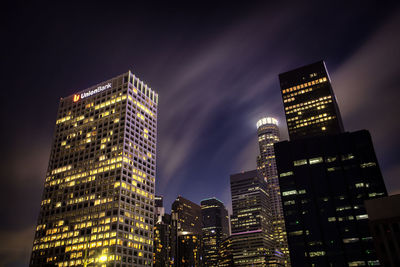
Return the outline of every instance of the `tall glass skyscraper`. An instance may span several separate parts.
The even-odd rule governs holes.
[[[158,95],[130,71],[60,100],[50,157],[32,250],[30,266],[121,266],[152,266],[154,213],[154,187],[156,171],[157,115]]]
[[[364,130],[355,132],[321,136],[277,143],[275,147],[278,168],[280,175],[280,187],[292,266],[380,266],[375,250],[368,222],[368,216],[363,201],[388,195],[386,190],[368,131]]]
[[[279,131],[278,122],[276,119],[269,117],[261,118],[257,123],[257,129],[259,148],[259,155],[257,158],[257,167],[259,174],[263,177],[267,184],[270,198],[269,198],[271,207],[272,219],[272,235],[273,237],[275,250],[278,252],[284,253],[284,256],[279,258],[284,266],[290,266],[289,252],[287,242],[282,206],[279,184],[278,172],[277,169],[274,148],[274,143],[279,142]]]
[[[290,140],[294,140],[299,138],[306,137],[317,136],[321,134],[335,134],[343,132],[343,125],[335,96],[331,84],[328,72],[323,61],[314,63],[286,72],[279,75],[281,90]]]
[[[257,170],[234,174],[230,176],[230,180],[232,201],[231,230],[232,234],[230,240],[232,242],[230,247],[232,251],[233,266],[277,266],[277,264],[273,250],[274,246],[272,235],[272,217],[268,190],[266,181],[259,174]]]

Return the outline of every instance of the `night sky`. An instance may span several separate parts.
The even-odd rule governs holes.
[[[59,99],[130,70],[159,93],[159,100],[156,193],[165,196],[164,203],[168,211],[173,200],[179,195],[198,203],[204,198],[216,196],[230,208],[229,174],[256,168],[257,146],[256,121],[263,116],[273,116],[279,120],[282,139],[288,139],[278,78],[279,73],[323,59],[328,67],[346,130],[369,129],[372,135],[375,148],[389,194],[400,193],[400,125],[399,121],[400,109],[400,4],[366,1],[325,3],[306,1],[302,4],[275,5],[259,2],[232,5],[227,2],[199,2],[193,5],[171,2],[158,5],[137,4],[123,3],[108,5],[95,2],[67,4],[18,2],[2,8],[2,96],[1,165],[0,193],[1,207],[0,234],[0,266],[27,266],[29,259],[51,145]]]

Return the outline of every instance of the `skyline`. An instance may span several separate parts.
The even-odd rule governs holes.
[[[159,132],[156,194],[164,196],[167,210],[178,194],[199,204],[201,199],[215,196],[230,207],[229,174],[255,169],[257,153],[257,134],[256,121],[265,115],[278,118],[283,141],[287,138],[278,78],[279,73],[323,59],[326,61],[346,129],[350,131],[361,129],[370,130],[389,194],[400,193],[400,183],[395,180],[400,174],[398,151],[400,143],[396,138],[400,126],[392,116],[400,113],[395,101],[400,93],[395,91],[399,78],[395,76],[400,68],[399,53],[396,49],[400,43],[400,37],[393,34],[400,23],[400,11],[394,4],[392,10],[367,4],[366,10],[360,11],[353,4],[338,17],[333,12],[325,15],[330,18],[313,28],[307,28],[324,16],[314,13],[321,5],[310,8],[300,7],[303,14],[292,7],[259,5],[247,6],[242,10],[233,5],[226,14],[216,16],[224,7],[219,5],[206,18],[201,17],[207,10],[202,9],[182,14],[176,10],[173,19],[158,8],[158,19],[140,23],[145,14],[129,19],[115,18],[108,24],[101,20],[108,11],[101,3],[92,13],[82,14],[72,8],[50,7],[37,18],[30,12],[33,7],[27,4],[15,18],[11,18],[7,27],[10,31],[10,53],[6,59],[10,79],[7,83],[6,99],[17,99],[22,102],[5,101],[3,114],[14,114],[6,117],[7,132],[2,133],[3,147],[6,157],[2,162],[3,177],[13,178],[1,180],[2,203],[13,202],[5,208],[6,218],[1,224],[3,240],[22,240],[25,244],[28,256],[32,245],[33,233],[31,229],[36,222],[50,148],[59,98],[73,94],[130,69],[160,94]],[[11,256],[23,262],[12,266],[24,266],[23,252],[15,252],[19,245],[2,241],[0,251],[3,259]],[[316,43],[308,37],[295,41],[307,32],[313,35],[326,26],[329,31],[329,38],[324,35]],[[300,29],[289,36],[285,33],[305,18],[305,23],[298,25]],[[131,32],[143,37],[143,45],[135,37],[121,36]],[[117,38],[115,43],[110,41],[102,45],[105,36]],[[74,33],[73,29],[82,22],[81,33]],[[52,8],[56,8],[59,16],[51,18]],[[72,10],[76,16],[73,21],[67,12]],[[72,33],[70,40],[64,35],[69,29]],[[99,24],[104,27],[104,32],[94,28]],[[324,46],[329,39],[338,41]],[[387,88],[385,95],[379,91],[382,87]],[[47,26],[47,18],[56,23]],[[376,118],[369,118],[366,114],[377,114]],[[145,11],[151,8],[140,6],[139,10]],[[15,215],[14,209],[25,211]],[[355,23],[344,28],[349,21]],[[163,26],[165,18],[171,19]],[[359,98],[365,91],[367,97]],[[115,37],[115,30],[122,35]],[[377,96],[384,98],[377,103]]]

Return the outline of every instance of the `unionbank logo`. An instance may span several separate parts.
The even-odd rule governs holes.
[[[80,100],[98,93],[103,91],[109,88],[111,88],[111,83],[108,83],[108,84],[100,86],[99,85],[96,89],[90,90],[86,92],[79,95],[75,94],[73,97],[73,102],[76,102]]]

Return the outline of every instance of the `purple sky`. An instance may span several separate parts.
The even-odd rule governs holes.
[[[20,3],[4,8],[2,18],[3,68],[3,99],[1,107],[3,122],[1,144],[2,150],[0,190],[2,218],[0,222],[0,266],[26,266],[28,262],[50,149],[59,98],[79,91],[131,69],[138,76],[158,92],[160,96],[156,192],[165,196],[166,210],[178,194],[198,203],[201,199],[215,196],[230,206],[229,174],[255,168],[257,155],[256,122],[262,116],[274,116],[280,121],[282,139],[288,138],[277,74],[324,58],[328,67],[346,130],[367,129],[371,132],[389,194],[400,193],[399,123],[400,45],[400,5],[386,3],[384,7],[365,1],[361,3],[320,4],[316,2],[294,5],[269,5],[252,1],[252,5],[200,4],[194,7],[175,4],[148,6],[122,4],[107,6],[99,3],[66,5]]]

